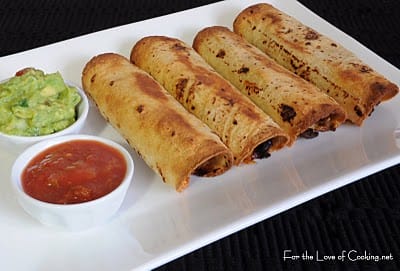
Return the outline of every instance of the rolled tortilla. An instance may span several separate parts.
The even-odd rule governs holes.
[[[231,82],[279,124],[290,136],[292,144],[299,135],[310,137],[316,136],[319,131],[335,130],[346,118],[344,110],[330,97],[320,91],[317,87],[285,69],[248,42],[225,27],[219,26],[213,26],[201,30],[196,36],[193,43],[193,48],[218,72]]]
[[[288,69],[313,83],[336,100],[346,111],[349,120],[355,124],[362,125],[363,121],[371,114],[375,106],[381,102],[389,99],[398,93],[398,87],[364,63],[353,53],[346,49],[338,43],[312,29],[279,10],[268,4],[263,3],[251,6],[242,11],[236,18],[233,25],[234,31],[240,35]]]
[[[191,173],[202,176],[213,176],[223,173],[232,166],[232,155],[230,151],[221,141],[207,126],[194,116],[186,111],[168,92],[149,75],[131,63],[125,57],[111,53],[106,53],[92,58],[86,65],[83,71],[82,78],[83,88],[96,104],[103,117],[125,138],[130,145],[154,171],[159,174],[164,182],[174,187],[177,191],[181,191],[187,187]]]
[[[171,93],[187,110],[195,115],[217,133],[224,143],[232,150],[235,165],[244,162],[249,162],[257,158],[268,157],[270,153],[283,147],[288,142],[288,137],[285,133],[275,122],[231,84],[216,72],[188,45],[178,39],[162,36],[150,36],[139,40],[131,50],[131,61],[136,65],[149,73]]]

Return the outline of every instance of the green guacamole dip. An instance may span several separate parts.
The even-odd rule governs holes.
[[[50,134],[61,130],[69,126],[76,121],[77,116],[77,112],[76,108],[79,103],[81,98],[76,88],[67,86],[59,73],[46,74],[40,70],[30,68],[23,71],[7,81],[0,84],[0,131],[6,134],[24,136],[37,136]]]

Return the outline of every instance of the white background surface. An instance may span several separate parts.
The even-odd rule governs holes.
[[[345,124],[335,132],[324,133],[312,140],[299,140],[294,146],[275,153],[269,158],[250,165],[235,167],[223,175],[215,178],[204,178],[192,177],[190,186],[182,193],[178,193],[163,183],[129,147],[115,131],[99,115],[95,107],[91,107],[87,123],[82,132],[106,137],[121,143],[131,152],[135,162],[135,176],[122,207],[117,216],[109,223],[88,231],[73,233],[60,231],[43,226],[26,214],[18,204],[12,192],[9,178],[11,166],[19,151],[1,146],[0,157],[0,270],[97,270],[101,271],[116,270],[150,269],[303,202],[380,170],[400,162],[400,151],[393,132],[400,125],[399,96],[392,100],[379,106],[362,128]],[[103,31],[13,55],[0,58],[0,79],[8,78],[21,68],[32,66],[48,72],[60,71],[65,79],[80,85],[80,74],[85,64],[95,55],[106,52],[114,52],[129,57],[130,50],[136,41],[147,35],[166,35],[179,38],[191,44],[193,38],[198,31],[207,26],[220,25],[231,27],[234,17],[243,9],[256,1],[233,0],[220,2],[212,5]],[[270,0],[274,5],[341,43],[394,82],[400,86],[400,72],[395,68],[349,37],[334,28],[293,0]]]

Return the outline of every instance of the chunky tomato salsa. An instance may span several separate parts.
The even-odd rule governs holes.
[[[127,166],[123,156],[119,151],[103,143],[91,140],[75,140],[69,142],[58,144],[47,149],[32,159],[22,173],[22,185],[25,192],[34,198],[46,202],[60,204],[67,204],[80,203],[96,199],[111,192],[121,183],[125,175]]]

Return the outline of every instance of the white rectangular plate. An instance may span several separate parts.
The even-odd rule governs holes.
[[[0,270],[95,270],[99,271],[116,270],[151,269],[216,240],[327,192],[398,163],[400,159],[400,151],[393,132],[399,125],[399,96],[392,100],[379,106],[362,128],[344,124],[335,132],[325,133],[312,140],[300,140],[292,147],[273,154],[270,158],[253,164],[234,168],[222,176],[207,179],[193,177],[189,188],[180,194],[162,183],[161,179],[152,172],[136,154],[132,152],[136,168],[133,182],[121,209],[118,214],[110,223],[85,232],[68,233],[43,226],[27,215],[17,203],[12,193],[9,180],[10,168],[18,152],[0,152]],[[29,66],[40,68],[47,72],[60,71],[66,80],[80,84],[80,74],[85,64],[95,55],[106,52],[116,52],[128,57],[132,46],[140,38],[149,35],[165,35],[179,38],[190,44],[196,33],[204,27],[214,25],[223,25],[231,27],[233,19],[242,9],[258,1],[233,0],[218,3],[162,17],[122,26],[72,39],[24,52],[0,58],[0,79],[8,78],[21,68]],[[274,5],[341,43],[396,84],[400,84],[400,71],[348,36],[338,30],[293,0],[269,0]],[[101,135],[114,140],[129,148],[119,135],[101,118],[95,107],[91,107],[88,121],[82,133]]]

